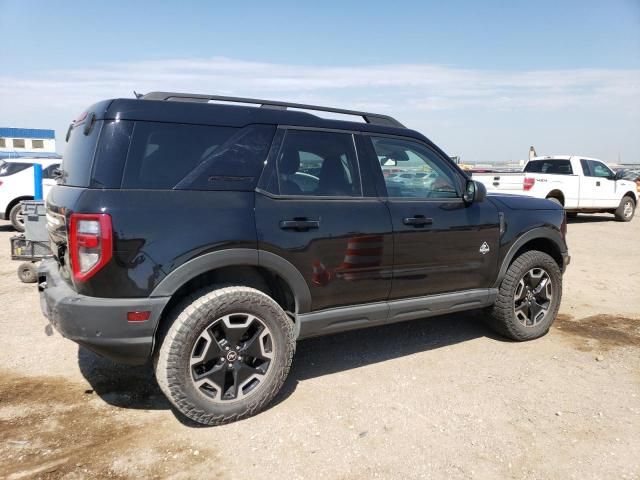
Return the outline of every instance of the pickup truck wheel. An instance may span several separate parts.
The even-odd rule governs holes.
[[[21,203],[19,202],[11,208],[9,215],[9,219],[14,229],[21,233],[25,231],[24,221],[24,217],[22,213]]]
[[[615,212],[615,220],[623,222],[629,222],[633,218],[635,211],[636,205],[634,199],[628,196],[623,197],[619,206]]]
[[[219,425],[251,416],[266,406],[279,391],[288,374],[295,349],[293,323],[278,304],[264,293],[249,287],[226,287],[200,290],[180,303],[172,312],[173,321],[163,338],[155,358],[155,374],[160,387],[172,404],[185,416],[198,423],[208,425]]]
[[[556,318],[560,303],[562,291],[562,277],[560,269],[554,259],[545,253],[538,251],[528,251],[517,257],[508,269],[499,289],[498,295],[493,306],[489,311],[489,324],[496,332],[513,340],[520,341],[531,340],[545,335]]]

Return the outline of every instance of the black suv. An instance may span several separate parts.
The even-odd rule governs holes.
[[[562,274],[569,260],[565,241],[566,223],[563,208],[549,201],[517,196],[487,196],[483,185],[472,181],[430,140],[388,116],[314,106],[251,99],[157,92],[134,99],[115,99],[97,103],[70,125],[60,179],[47,198],[47,222],[55,259],[42,264],[39,275],[42,311],[65,337],[118,362],[137,364],[153,359],[157,380],[170,401],[189,418],[204,424],[218,424],[246,417],[262,409],[280,389],[290,368],[297,339],[464,310],[485,308],[488,321],[498,332],[514,340],[530,340],[545,334],[556,317],[561,297]],[[310,111],[361,117],[359,122],[321,118]]]

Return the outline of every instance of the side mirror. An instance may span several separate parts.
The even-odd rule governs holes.
[[[468,204],[475,202],[483,202],[486,198],[487,192],[486,188],[482,183],[472,180],[468,180],[466,184],[465,191],[463,198],[464,202]]]
[[[620,180],[622,179],[625,172],[623,170],[619,170],[614,173],[613,180]]]

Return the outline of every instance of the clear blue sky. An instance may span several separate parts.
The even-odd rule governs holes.
[[[79,102],[128,94],[130,85],[138,90],[166,87],[287,99],[307,99],[376,108],[403,118],[449,150],[471,160],[506,160],[524,156],[531,142],[545,153],[580,153],[640,162],[640,0],[609,0],[394,2],[218,2],[28,1],[0,0],[2,41],[0,51],[0,123],[4,126],[49,127],[38,122],[50,122],[59,132],[78,111]],[[38,111],[29,98],[51,106],[47,112]],[[253,72],[264,77],[263,84],[249,82]],[[182,60],[194,62],[186,67],[170,63]],[[245,80],[234,85],[234,70]],[[226,58],[222,65],[209,60]],[[382,75],[394,80],[386,85]]]

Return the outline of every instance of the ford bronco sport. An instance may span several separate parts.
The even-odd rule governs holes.
[[[71,124],[60,176],[47,198],[47,219],[54,259],[43,263],[38,274],[42,311],[62,335],[116,362],[139,364],[152,360],[159,386],[179,411],[196,422],[213,425],[244,418],[261,410],[278,393],[290,369],[297,339],[483,307],[490,325],[501,334],[519,342],[544,336],[557,315],[562,291],[562,274],[569,260],[565,241],[566,219],[561,207],[547,200],[505,195],[487,196],[484,186],[469,179],[435,144],[388,116],[300,104],[203,95],[154,92],[136,99],[115,99],[97,103]],[[320,118],[317,111],[360,117],[360,122]]]

